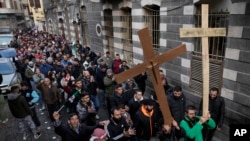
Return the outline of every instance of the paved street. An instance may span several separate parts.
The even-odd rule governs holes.
[[[5,113],[9,119],[9,121],[5,124],[0,123],[0,141],[22,141],[22,135],[19,131],[18,124],[16,120],[11,114],[8,106],[7,101],[5,101]],[[47,111],[42,111],[44,112],[38,111],[39,107],[37,104],[37,113],[42,125],[41,126],[42,134],[40,138],[36,140],[34,138],[31,132],[29,134],[27,141],[60,141],[60,137],[55,134],[53,125],[48,116]],[[108,117],[107,113],[105,109],[101,108],[99,111],[100,120],[107,119]],[[67,117],[66,109],[64,108],[61,113],[62,115],[62,119],[64,122]]]

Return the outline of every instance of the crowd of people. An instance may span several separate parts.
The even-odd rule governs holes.
[[[126,61],[122,60],[117,53],[113,59],[108,51],[103,55],[99,52],[92,51],[91,48],[85,45],[81,45],[79,41],[73,43],[62,36],[57,35],[53,35],[43,31],[39,31],[35,29],[25,29],[14,32],[14,38],[9,45],[17,50],[17,55],[14,61],[18,71],[22,77],[21,87],[15,86],[11,88],[11,94],[8,95],[8,101],[10,110],[14,117],[20,120],[24,140],[27,140],[27,133],[23,124],[28,124],[36,140],[41,134],[39,117],[36,116],[35,104],[39,103],[40,111],[47,110],[50,120],[54,123],[55,133],[61,136],[62,141],[100,141],[104,140],[117,141],[147,141],[151,140],[172,141],[178,141],[181,137],[188,141],[210,141],[216,129],[220,130],[223,122],[225,105],[223,98],[219,96],[219,90],[213,87],[210,92],[209,112],[207,115],[199,116],[194,106],[190,105],[186,107],[186,99],[180,86],[170,87],[162,69],[159,73],[162,78],[162,84],[165,89],[171,113],[174,119],[172,125],[165,125],[161,111],[155,93],[150,97],[145,97],[146,87],[147,73],[143,72],[139,75],[120,84],[115,81],[115,75],[130,69]],[[107,109],[110,119],[101,121],[97,111],[101,108]],[[59,110],[62,105],[66,110],[68,118],[67,122],[59,120],[61,115]]]

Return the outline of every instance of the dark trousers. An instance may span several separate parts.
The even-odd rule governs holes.
[[[32,114],[32,119],[34,123],[36,126],[36,127],[40,127],[41,125],[40,121],[37,116],[35,107],[33,108],[31,108]]]
[[[47,104],[47,107],[50,119],[52,120],[50,121],[54,121],[53,114],[53,113],[59,109],[59,104],[60,103],[56,102],[53,104]]]
[[[108,96],[106,98],[107,107],[109,115],[111,114],[111,109],[114,107],[111,107],[111,98],[112,97]]]
[[[207,129],[204,131],[203,132],[203,137],[204,139],[202,140],[207,141],[212,141],[212,139],[216,130],[216,128],[211,130]]]

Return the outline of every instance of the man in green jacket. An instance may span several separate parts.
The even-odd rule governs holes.
[[[187,106],[187,107],[184,119],[180,122],[180,127],[182,127],[186,132],[185,141],[203,141],[203,137],[202,132],[203,128],[212,129],[214,129],[216,125],[213,119],[209,117],[211,116],[210,115],[208,112],[207,116],[201,116],[203,117],[196,116],[196,110],[194,106],[192,105]]]

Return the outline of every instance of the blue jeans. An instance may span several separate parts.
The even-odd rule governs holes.
[[[98,96],[96,95],[91,95],[91,99],[93,102],[95,106],[96,110],[97,111],[98,111],[100,104],[99,103]]]
[[[43,96],[41,92],[38,93],[39,97],[39,102],[38,100],[40,107],[41,105],[41,109],[44,104]]]
[[[32,80],[30,80],[30,85],[31,83],[32,90],[36,90],[36,85],[34,81]]]

